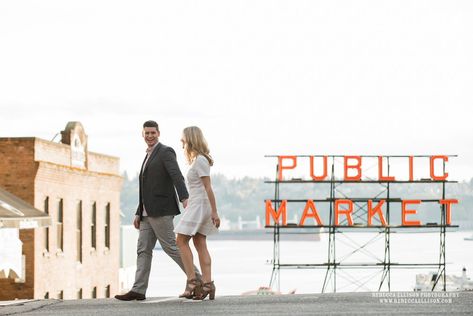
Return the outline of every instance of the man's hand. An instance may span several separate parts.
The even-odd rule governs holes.
[[[139,215],[135,215],[135,217],[133,223],[134,227],[137,229],[141,228],[140,227],[140,217]]]
[[[183,199],[185,200],[181,200],[183,201],[181,202],[184,208],[186,208],[188,204],[188,199]]]

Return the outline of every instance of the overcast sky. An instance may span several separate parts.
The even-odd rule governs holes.
[[[121,170],[136,174],[144,156],[145,145],[141,137],[141,124],[149,118],[160,122],[162,142],[175,148],[180,161],[184,163],[179,141],[182,129],[190,125],[198,125],[203,129],[216,162],[213,170],[232,177],[255,176],[273,176],[274,161],[262,156],[269,154],[459,154],[450,165],[451,176],[459,180],[473,178],[473,1],[398,0],[394,1],[276,1],[272,0],[228,1],[224,0],[174,1],[28,1],[2,0],[0,6],[0,137],[35,136],[50,140],[70,121],[81,121],[89,138],[89,150],[121,157]]]

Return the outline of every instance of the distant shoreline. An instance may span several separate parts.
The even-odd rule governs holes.
[[[231,230],[219,231],[217,234],[211,235],[207,238],[210,240],[273,240],[274,238],[272,229],[256,229],[252,230]],[[320,233],[311,231],[313,232],[293,233],[295,232],[280,232],[280,240],[301,241],[320,241]]]
[[[208,240],[256,240],[273,241],[274,239],[273,230],[269,228],[267,229],[237,230],[228,230],[220,231],[216,234],[208,236]],[[328,235],[328,231],[321,232],[317,232],[305,230],[291,231],[285,230],[280,232],[280,241],[320,241],[322,235]],[[428,228],[422,229],[414,229],[405,228],[401,229],[393,229],[390,233],[398,234],[434,233],[439,234],[439,228],[429,229]],[[358,229],[354,230],[348,230],[352,233],[375,233],[378,231],[371,229]],[[455,232],[463,232],[468,230],[466,230],[447,228],[447,234]],[[342,229],[344,233],[346,231]]]

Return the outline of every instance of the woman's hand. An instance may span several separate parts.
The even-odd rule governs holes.
[[[216,228],[219,228],[220,224],[220,219],[217,213],[216,212],[212,212],[211,216],[212,222]]]
[[[219,228],[220,224],[220,219],[217,212],[217,208],[215,198],[215,196],[212,189],[211,183],[210,176],[204,176],[200,178],[202,179],[201,180],[207,193],[208,198],[211,206],[211,217],[213,225],[217,228]]]

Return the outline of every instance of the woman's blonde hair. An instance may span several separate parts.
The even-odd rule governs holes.
[[[184,149],[184,153],[189,164],[196,158],[199,154],[204,156],[208,160],[210,165],[213,166],[213,160],[209,153],[208,145],[206,141],[200,128],[196,126],[192,126],[184,128],[183,133],[183,140],[185,143]]]

